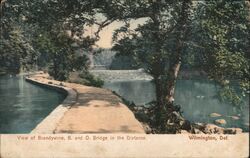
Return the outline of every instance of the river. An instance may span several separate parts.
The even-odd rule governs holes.
[[[216,86],[213,82],[203,79],[198,80],[179,80],[177,81],[175,97],[175,103],[180,105],[183,112],[184,117],[189,120],[193,122],[209,123],[213,123],[217,119],[224,119],[227,123],[222,127],[239,127],[245,130],[245,131],[249,131],[249,99],[247,96],[245,99],[241,109],[228,103],[220,101],[216,94],[217,94],[219,86]],[[144,105],[156,99],[155,98],[154,86],[150,79],[151,78],[140,70],[93,70],[92,73],[97,76],[101,78],[105,81],[104,88],[106,88],[116,92],[118,94],[127,100],[133,102],[137,105]],[[210,117],[210,113],[217,113],[223,116],[218,117]]]
[[[35,128],[37,124],[41,122],[53,109],[63,101],[66,96],[63,94],[56,91],[45,88],[35,85],[26,82],[23,76],[17,76],[19,77],[11,76],[0,76],[0,134],[9,133],[7,134],[14,133],[27,133],[31,132],[31,130]]]

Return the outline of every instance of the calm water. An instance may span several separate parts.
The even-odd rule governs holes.
[[[182,80],[177,82],[175,99],[175,103],[180,104],[183,112],[184,117],[191,121],[196,122],[200,122],[213,123],[215,119],[223,118],[227,121],[226,127],[240,127],[248,131],[249,129],[249,98],[246,98],[242,110],[226,103],[220,102],[216,95],[216,91],[217,87],[212,83],[208,81],[204,80]],[[135,81],[117,81],[105,82],[104,87],[113,90],[126,99],[133,102],[138,105],[142,105],[151,101],[155,99],[154,86],[150,81],[145,81],[141,80],[139,81],[133,80]],[[213,118],[209,116],[212,113],[218,113],[222,115],[221,117]],[[239,120],[234,120],[229,116],[236,116],[240,118]]]
[[[0,133],[27,133],[31,132],[31,130],[35,128],[37,124],[41,122],[58,104],[60,104],[65,97],[66,96],[61,93],[28,83],[23,77],[10,77],[4,76],[6,77],[0,77]]]

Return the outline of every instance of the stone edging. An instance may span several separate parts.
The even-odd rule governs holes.
[[[59,91],[63,93],[67,94],[67,95],[63,102],[59,105],[46,117],[31,131],[31,134],[53,134],[56,129],[57,125],[61,119],[64,115],[67,110],[75,103],[76,103],[77,93],[76,91],[71,88],[61,86],[47,83],[45,82],[30,78],[31,77],[25,77],[25,80],[33,84],[34,84],[52,89]]]

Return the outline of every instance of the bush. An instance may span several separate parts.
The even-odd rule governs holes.
[[[79,77],[82,79],[80,83],[88,86],[101,87],[103,86],[104,82],[104,81],[94,76],[88,72],[86,71],[85,71],[81,73],[80,72]]]
[[[68,72],[64,70],[56,70],[51,67],[50,66],[48,72],[50,76],[51,76],[56,80],[61,81],[65,81],[68,77]]]

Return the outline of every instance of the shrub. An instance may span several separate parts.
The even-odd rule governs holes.
[[[54,77],[55,80],[64,81],[68,78],[68,72],[65,70],[62,69],[58,70],[60,69],[55,69],[51,66],[49,66],[49,70],[48,71],[49,75]]]
[[[79,77],[82,79],[81,84],[83,84],[88,86],[101,87],[102,87],[104,83],[104,81],[98,78],[86,71],[85,71],[81,73],[80,72]]]

